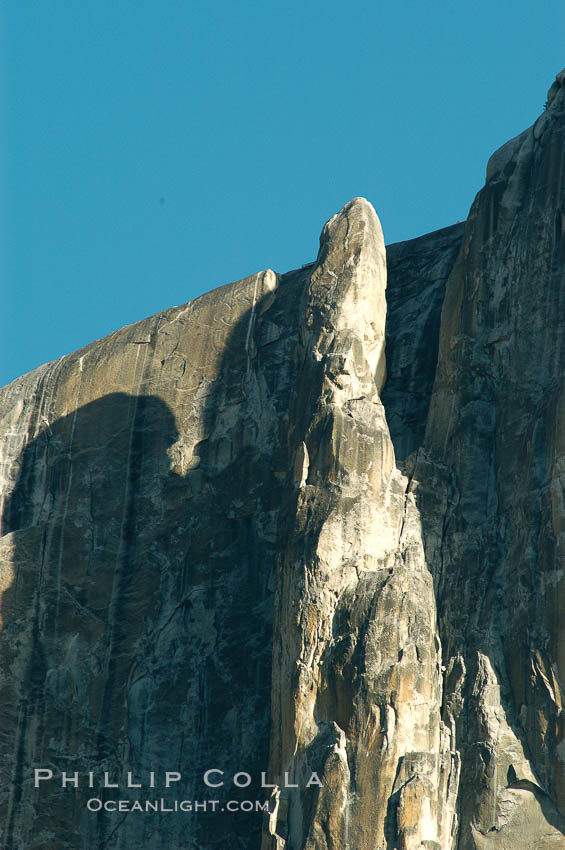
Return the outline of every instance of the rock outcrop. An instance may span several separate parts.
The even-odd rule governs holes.
[[[200,850],[565,850],[564,619],[565,458],[565,71],[550,89],[547,108],[533,127],[495,153],[466,223],[385,248],[379,220],[369,202],[355,198],[324,226],[317,261],[283,275],[264,271],[129,327],[19,379],[0,391],[1,452],[0,821],[3,848],[22,848],[192,848]]]
[[[461,787],[474,790],[461,794],[459,848],[565,847],[565,752],[562,689],[565,684],[564,466],[565,286],[565,73],[560,74],[549,92],[547,109],[535,125],[499,150],[489,161],[486,186],[477,196],[467,221],[462,247],[448,283],[442,313],[439,360],[427,424],[422,476],[435,507],[420,511],[428,530],[427,559],[435,577],[446,678],[444,694],[444,721],[453,725],[462,759]]]
[[[120,789],[119,797],[172,798],[163,784],[164,770],[183,774],[175,788],[178,799],[201,800],[211,793],[201,779],[207,768],[223,769],[226,781],[239,770],[258,778],[268,762],[273,593],[277,516],[287,465],[284,445],[297,337],[297,302],[309,274],[300,272],[282,279],[269,270],[127,328],[16,381],[3,391],[3,534],[0,759],[4,846],[57,848],[226,846],[246,848],[260,842],[261,816],[221,813],[90,814],[84,807],[89,798],[116,799],[116,789],[100,789],[105,771],[112,783],[130,770],[142,790]],[[34,767],[53,770],[54,779],[34,790]],[[61,772],[79,773],[80,788],[61,788]],[[94,789],[86,787],[89,770],[95,772]],[[147,787],[154,771],[156,788]]]
[[[418,517],[409,481],[395,466],[393,448],[379,394],[384,378],[385,296],[385,251],[379,221],[370,205],[357,199],[324,227],[319,257],[301,307],[299,362],[289,433],[291,466],[281,521],[274,635],[271,752],[271,774],[289,777],[299,787],[280,797],[281,816],[274,815],[264,848],[315,848],[374,847],[397,834],[403,848],[415,846],[424,838],[438,842],[447,813],[442,809],[444,777],[449,775],[450,753],[440,727],[441,667],[432,578],[426,566]],[[323,785],[303,790],[314,771]]]

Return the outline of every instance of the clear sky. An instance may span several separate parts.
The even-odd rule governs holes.
[[[4,0],[1,7],[1,265],[0,384],[125,325],[266,267],[285,272],[315,258],[321,225],[353,196],[367,196],[379,213],[387,242],[404,240],[464,219],[483,181],[487,159],[497,147],[533,123],[543,108],[548,87],[565,64],[565,4],[563,0],[446,2],[413,0],[283,0]]]

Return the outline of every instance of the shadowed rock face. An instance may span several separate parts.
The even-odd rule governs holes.
[[[123,330],[10,384],[2,393],[3,454],[1,647],[0,746],[3,846],[60,848],[228,846],[245,848],[260,843],[261,819],[256,815],[140,813],[125,815],[89,813],[84,806],[90,797],[116,799],[115,789],[100,789],[104,771],[122,783],[119,799],[172,797],[163,780],[164,770],[182,772],[174,797],[181,799],[255,797],[227,786],[222,796],[206,788],[201,777],[208,768],[223,769],[227,779],[240,769],[258,780],[268,761],[272,623],[277,514],[287,466],[285,441],[297,338],[297,307],[308,274],[299,272],[281,279],[268,270]],[[34,767],[53,770],[54,780],[33,789]],[[79,790],[61,788],[61,771],[80,774]],[[127,770],[144,789],[127,790]],[[86,787],[91,769],[95,774],[94,790]],[[148,788],[152,770],[156,789]]]
[[[513,850],[565,848],[565,753],[563,715],[565,672],[563,548],[564,437],[565,103],[562,73],[550,91],[547,109],[534,126],[495,154],[467,222],[385,249],[379,220],[367,200],[355,198],[324,226],[317,262],[284,275],[264,271],[126,328],[15,381],[0,392],[1,447],[0,820],[3,846],[11,848],[191,848],[203,850]],[[216,801],[218,811],[88,811],[91,801]],[[227,811],[227,800],[267,800],[271,812]],[[202,775],[211,768],[223,771],[224,787],[208,788]],[[34,788],[34,768],[52,771],[53,777]],[[232,775],[250,774],[249,787],[233,786]],[[168,788],[164,771],[181,774]]]
[[[460,248],[465,225],[459,223],[417,238],[387,246],[387,299],[386,344],[387,380],[382,395],[383,402],[397,461],[403,461],[422,444],[437,364],[441,310],[447,281]]]

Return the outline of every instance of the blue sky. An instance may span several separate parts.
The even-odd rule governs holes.
[[[322,223],[355,195],[369,197],[379,213],[387,242],[407,239],[463,219],[483,181],[487,159],[496,148],[531,124],[543,109],[547,89],[565,64],[565,5],[562,0],[469,3],[288,0],[281,2],[174,0],[5,0],[1,15],[1,263],[0,384],[127,324],[266,267],[285,272],[315,258]]]

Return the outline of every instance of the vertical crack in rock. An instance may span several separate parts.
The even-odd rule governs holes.
[[[264,838],[263,850],[279,848],[342,850],[375,847],[450,847],[451,813],[443,810],[444,787],[449,778],[449,751],[440,721],[440,659],[432,581],[425,562],[420,524],[412,486],[397,468],[380,395],[385,375],[384,349],[386,266],[381,226],[369,202],[356,198],[326,224],[321,236],[320,251],[301,305],[299,364],[291,411],[290,454],[295,460],[282,511],[275,609],[270,773],[288,777],[297,788],[281,788],[281,813]]]

